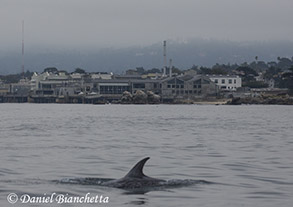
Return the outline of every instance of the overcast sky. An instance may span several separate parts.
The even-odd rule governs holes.
[[[198,38],[240,41],[293,40],[293,0],[0,0],[0,44],[2,48],[18,48],[21,44],[21,28],[22,20],[25,20],[25,44],[27,48],[36,47],[74,48],[85,48],[145,45],[160,42],[165,39],[183,39]]]

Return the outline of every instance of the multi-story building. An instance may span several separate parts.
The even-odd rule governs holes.
[[[236,91],[238,87],[239,88],[242,87],[242,81],[240,77],[235,75],[208,75],[207,77],[212,81],[218,86],[220,90],[227,91]]]
[[[178,76],[159,79],[127,79],[123,78],[113,79],[105,79],[97,78],[93,79],[90,75],[86,74],[81,76],[74,74],[73,76],[64,74],[55,74],[43,73],[42,75],[34,74],[31,81],[31,98],[40,102],[42,98],[47,99],[51,102],[54,98],[59,100],[72,99],[77,99],[73,102],[81,102],[81,99],[87,98],[106,101],[119,100],[122,96],[123,92],[127,91],[134,95],[139,90],[146,92],[150,91],[161,96],[162,100],[167,100],[171,101],[176,100],[185,100],[183,99],[193,100],[217,95],[218,89],[215,83],[210,80],[207,76],[199,75],[194,76],[190,75]]]
[[[187,75],[182,76],[172,77],[162,80],[161,85],[161,93],[162,99],[168,100],[179,99],[189,99],[193,100],[201,98],[205,98],[211,96],[216,96],[218,92],[218,89],[215,83],[211,81],[208,77],[200,75],[193,76]]]

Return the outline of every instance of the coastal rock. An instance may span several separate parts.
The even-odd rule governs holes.
[[[272,105],[293,105],[293,98],[288,96],[261,96],[257,97],[250,97],[242,98],[236,97],[238,98],[234,98],[230,101],[226,103],[229,105],[234,105],[249,104],[253,104]]]
[[[147,99],[148,103],[152,104],[156,104],[160,103],[161,96],[160,98],[160,96],[156,94],[151,91],[147,91]]]
[[[228,105],[241,105],[242,103],[242,101],[240,97],[235,97],[237,98],[232,98],[232,100],[227,102]]]
[[[124,91],[121,98],[121,103],[124,104],[131,104],[133,101],[133,97],[131,93],[127,91]]]
[[[133,97],[133,103],[136,104],[145,104],[147,103],[148,95],[144,92],[141,90],[137,90]]]
[[[161,99],[161,97],[160,96],[156,94],[151,91],[147,91],[145,94],[145,92],[141,90],[137,90],[134,95],[127,91],[123,92],[122,96],[120,100],[120,103],[125,104],[156,104],[160,103]]]

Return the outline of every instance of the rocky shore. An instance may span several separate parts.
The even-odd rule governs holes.
[[[168,104],[187,104],[206,105],[224,105],[226,104],[228,100],[226,99],[209,98],[204,99],[192,100],[187,99],[177,100],[172,101],[174,102],[169,102],[165,103],[161,101],[161,97],[151,91],[149,91],[145,92],[141,90],[137,90],[134,95],[127,91],[124,92],[121,98],[118,102],[114,102],[114,103],[121,104],[163,104],[161,103]]]
[[[159,95],[155,94],[151,91],[147,91],[146,93],[141,90],[137,90],[135,94],[133,96],[130,92],[126,91],[123,94],[120,101],[121,104],[159,104],[160,102],[161,97]]]
[[[293,97],[287,96],[289,95],[279,96],[268,96],[262,95],[258,97],[248,97],[242,98],[236,97],[238,98],[233,98],[232,100],[227,102],[227,105],[235,105],[248,104],[252,104],[271,105],[293,105]]]

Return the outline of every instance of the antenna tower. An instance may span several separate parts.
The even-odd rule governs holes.
[[[164,65],[163,72],[163,76],[166,76],[167,64],[166,49],[166,39],[163,43],[164,51],[163,56],[164,54]]]
[[[172,59],[170,59],[169,62],[169,77],[172,77],[172,66],[173,68],[172,63]]]
[[[24,80],[24,19],[22,22],[22,76]]]

